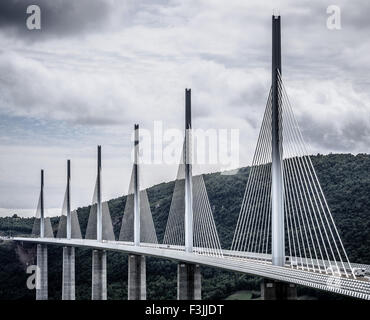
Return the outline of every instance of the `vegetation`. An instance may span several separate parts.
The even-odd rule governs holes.
[[[251,291],[241,290],[243,291],[238,291],[231,295],[226,298],[225,300],[250,300],[254,298],[255,296],[252,291]]]
[[[370,212],[370,155],[360,154],[356,156],[348,154],[313,155],[312,160],[344,244],[351,261],[370,264]],[[223,248],[230,247],[240,208],[241,203],[250,168],[241,168],[236,175],[209,174],[204,177],[217,228]],[[34,292],[26,289],[26,266],[35,262],[35,245],[3,242],[0,245],[0,299],[34,299]],[[259,278],[202,266],[202,294],[204,299],[224,299],[234,293],[242,290],[259,291]],[[147,294],[149,299],[174,299],[176,295],[176,263],[161,259],[147,258]],[[148,195],[159,240],[162,242],[174,186],[174,182],[158,184],[148,189]],[[127,255],[109,251],[108,256],[108,299],[127,299]],[[91,251],[86,249],[76,249],[76,299],[91,299]],[[62,254],[62,248],[49,245],[49,295],[51,299],[61,299]],[[0,235],[30,235],[34,218],[21,218],[15,214],[11,217],[0,218]],[[108,201],[116,236],[118,238],[126,196]],[[329,297],[337,299],[341,297],[305,288],[299,288],[299,294],[318,298]],[[89,207],[77,209],[83,235],[86,229],[89,211]],[[52,218],[52,223],[55,234],[58,226],[58,218]]]

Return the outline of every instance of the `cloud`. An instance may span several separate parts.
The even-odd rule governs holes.
[[[345,81],[339,81],[335,83],[328,81],[321,81],[319,86],[315,81],[298,82],[290,85],[288,92],[292,98],[293,103],[298,122],[301,126],[305,139],[312,147],[311,152],[323,152],[323,150],[333,152],[349,152],[358,153],[368,151],[368,147],[370,142],[370,105],[368,95],[358,91],[349,83]]]
[[[112,11],[112,6],[114,1],[104,0],[81,0],[77,1],[65,0],[55,0],[51,1],[45,0],[39,0],[35,1],[31,0],[4,0],[0,2],[0,27],[6,29],[25,39],[31,40],[45,39],[43,38],[54,36],[62,37],[71,35],[75,35],[87,32],[96,31],[103,27],[106,22],[109,22],[109,16]],[[39,5],[41,12],[41,18],[42,26],[40,31],[31,31],[26,28],[26,20],[28,16],[26,10],[29,5]]]
[[[42,11],[42,32],[25,31],[25,1],[0,1],[0,113],[7,122],[0,123],[0,145],[7,153],[2,156],[2,164],[11,169],[1,173],[0,188],[7,196],[0,203],[0,207],[32,207],[38,186],[38,172],[41,166],[47,165],[50,172],[58,172],[49,183],[57,189],[52,190],[50,206],[56,208],[64,185],[64,166],[66,157],[83,158],[78,167],[95,166],[95,148],[98,143],[103,144],[103,152],[106,156],[107,198],[123,194],[129,179],[131,163],[128,155],[131,149],[130,134],[134,123],[140,123],[141,127],[151,129],[155,120],[162,120],[165,128],[182,128],[184,112],[184,88],[192,87],[193,125],[200,128],[236,128],[240,130],[241,151],[241,165],[249,164],[254,151],[270,85],[271,51],[271,22],[272,4],[262,1],[229,0],[227,4],[220,0],[120,1],[116,0],[50,1],[38,1]],[[342,10],[342,30],[332,31],[326,28],[326,4],[321,2],[287,0],[278,2],[282,16],[283,79],[305,138],[311,146],[313,152],[369,152],[369,110],[368,75],[370,71],[370,44],[366,42],[369,26],[370,5],[365,1],[337,1]],[[88,201],[95,172],[78,169],[78,205]],[[176,174],[176,167],[171,170],[163,166],[152,170],[145,185],[172,179]],[[23,181],[13,178],[18,175],[24,177]],[[24,197],[16,193],[21,189]],[[203,170],[217,170],[212,167]]]
[[[47,0],[2,0],[0,3],[0,27],[13,34],[13,36],[18,37],[27,42],[45,41],[56,37],[66,39],[64,38],[75,37],[80,38],[87,34],[109,32],[115,29],[138,23],[153,24],[157,24],[157,15],[163,6],[169,5],[170,0],[159,0],[154,2],[150,0],[128,0],[124,1],[118,0],[55,0],[51,1]],[[31,31],[26,28],[27,7],[31,5],[36,5],[40,7],[41,15],[41,30]]]

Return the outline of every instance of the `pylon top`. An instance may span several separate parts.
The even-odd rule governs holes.
[[[279,18],[280,16],[280,10],[278,8],[274,8],[273,11],[273,17],[275,18]]]

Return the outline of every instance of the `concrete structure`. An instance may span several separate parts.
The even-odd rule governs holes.
[[[75,247],[63,247],[63,261],[62,284],[62,300],[75,300]],[[71,229],[72,231],[71,222],[71,214],[70,191],[70,182],[71,176],[70,159],[67,162],[67,212],[66,235],[66,239],[71,239]]]
[[[75,247],[65,246],[63,249],[63,260],[62,283],[62,300],[75,300]]]
[[[192,147],[191,126],[191,89],[185,89],[185,146],[184,150],[185,172],[185,251],[189,253],[193,252],[193,206],[192,183],[192,158],[191,151]]]
[[[37,244],[37,261],[36,284],[36,300],[48,300],[48,267],[47,250],[47,246],[44,244]],[[44,203],[44,172],[45,171],[41,170],[41,180],[40,203],[40,238],[44,238],[45,234],[45,230]]]
[[[146,261],[145,256],[141,255],[134,255],[130,254],[128,257],[128,300],[146,300]]]
[[[67,239],[71,239],[72,228],[71,223],[71,210],[70,193],[70,189],[71,171],[71,164],[70,160],[67,160],[67,203],[67,218],[66,231],[66,235]]]
[[[272,17],[272,165],[271,180],[272,218],[272,264],[279,266],[284,266],[285,262],[284,227],[284,211],[283,188],[283,180],[282,159],[283,155],[282,142],[282,131],[280,109],[281,101],[279,85],[279,73],[281,73],[281,51],[280,28],[280,16],[273,16]]]
[[[241,256],[239,252],[232,252],[224,257],[203,255],[199,254],[187,254],[182,250],[178,250],[178,246],[173,246],[142,243],[141,246],[135,246],[118,241],[100,242],[95,240],[81,239],[73,239],[69,240],[65,239],[23,237],[0,237],[4,241],[16,241],[28,243],[34,243],[47,244],[59,246],[71,246],[91,249],[99,251],[107,250],[129,254],[156,257],[180,262],[182,261],[188,264],[208,266],[237,272],[285,282],[343,295],[361,299],[370,300],[370,282],[362,279],[354,279],[350,277],[340,277],[340,286],[331,273],[325,273],[303,270],[299,268],[283,267],[278,267],[266,261],[263,255]],[[361,264],[352,264],[352,266],[366,268],[366,274],[370,274],[370,266]],[[329,261],[325,261],[327,266]],[[347,265],[348,270],[351,268]]]
[[[129,255],[128,260],[128,300],[146,300],[146,261],[145,256],[133,255]],[[139,156],[139,125],[135,124],[134,128],[135,132],[134,151],[134,246],[140,246],[141,234],[141,225],[140,196]]]
[[[97,241],[102,241],[102,235],[103,231],[102,226],[102,212],[101,191],[101,146],[98,146],[97,153],[97,235]]]
[[[48,300],[48,267],[47,246],[44,244],[37,244],[37,261],[36,284],[36,300]]]
[[[297,299],[297,289],[295,284],[282,282],[268,279],[264,279],[264,280],[261,284],[261,296],[263,300],[293,300]]]
[[[201,300],[201,277],[200,266],[197,264],[192,264],[180,262],[178,265],[177,281],[178,285],[177,290],[177,300]]]
[[[191,89],[185,89],[185,146],[184,150],[185,172],[185,253],[193,253],[193,205],[192,182],[192,142],[191,105]],[[188,300],[201,299],[201,277],[199,265],[197,265],[181,262],[178,264],[177,287],[177,296],[178,300]]]
[[[134,148],[134,244],[137,246],[141,245],[140,244],[140,236],[141,234],[140,229],[141,231],[140,224],[140,195],[139,172],[139,167],[138,163],[139,157],[139,125],[135,123],[134,130],[135,135]]]
[[[272,212],[272,264],[283,267],[285,264],[285,238],[284,215],[284,200],[283,177],[283,153],[282,132],[281,97],[279,81],[279,75],[281,75],[281,33],[280,16],[274,14],[272,17],[272,155],[271,190]],[[290,287],[289,284],[282,282],[273,282],[264,282],[262,286],[262,297],[265,299],[288,299],[288,297],[292,299],[297,296],[296,287]]]
[[[44,187],[44,170],[41,170],[41,181],[40,200],[40,211],[41,209],[40,216],[40,237],[43,238],[44,238],[45,234],[45,226],[44,207],[44,195],[43,191]]]
[[[93,250],[92,257],[92,300],[107,300],[107,278],[106,255],[106,250]]]
[[[92,300],[107,300],[107,281],[106,258],[106,250],[93,250],[92,257]],[[97,163],[97,241],[102,243],[102,236],[103,232],[102,225],[102,214],[101,191],[101,146],[98,146]]]

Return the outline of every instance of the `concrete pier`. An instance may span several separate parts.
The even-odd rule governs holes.
[[[264,279],[264,280],[261,284],[261,296],[263,300],[296,300],[297,298],[297,289],[295,284],[287,283],[268,279]]]
[[[201,300],[201,277],[200,266],[196,264],[180,263],[178,264],[177,287],[177,300]]]
[[[47,251],[47,247],[46,245],[38,244],[37,247],[37,261],[36,284],[36,300],[48,300],[48,266]]]
[[[75,300],[75,248],[73,247],[63,247],[63,276],[62,282],[63,280],[62,287],[62,300]]]
[[[106,250],[93,250],[92,257],[92,300],[107,300],[107,279],[106,256]]]
[[[128,258],[128,300],[146,300],[146,261],[145,256],[135,255],[129,255]]]

